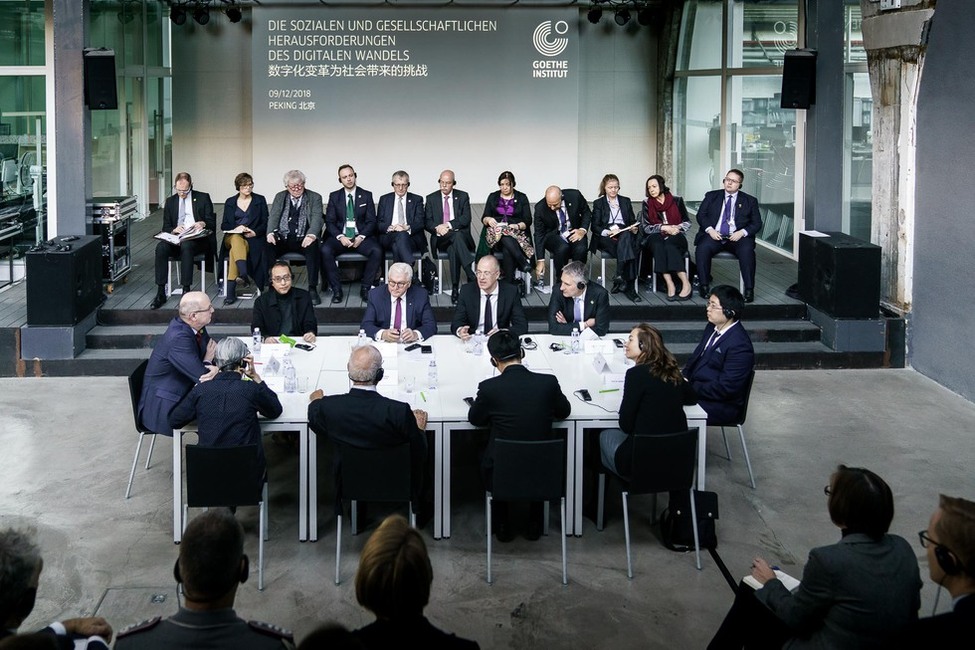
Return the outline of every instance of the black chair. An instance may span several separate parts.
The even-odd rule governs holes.
[[[695,546],[697,570],[701,570],[700,552],[695,501],[693,497],[697,449],[697,429],[692,429],[685,432],[661,435],[633,435],[631,477],[624,477],[612,472],[623,484],[622,498],[628,578],[633,578],[630,538],[630,528],[628,512],[628,495],[654,494],[654,520],[656,516],[656,493],[683,490],[689,491]],[[599,474],[598,495],[597,529],[603,531],[603,522],[606,472],[611,471],[605,467]]]
[[[259,506],[258,590],[264,590],[264,541],[268,538],[267,481],[259,465],[256,444],[231,447],[205,447],[198,445],[189,445],[185,447],[186,461],[185,465],[186,481],[185,501],[183,507],[184,529],[188,519],[187,513],[190,507],[216,507]]]
[[[129,498],[136,468],[141,450],[142,443],[145,436],[150,436],[150,445],[146,461],[146,470],[150,469],[150,463],[156,434],[146,429],[139,418],[138,407],[144,381],[148,360],[143,360],[128,377],[128,382],[132,412],[136,430],[139,436],[124,498]]]
[[[341,548],[343,500],[350,500],[351,531],[354,536],[358,533],[357,502],[404,502],[408,504],[410,524],[415,527],[416,523],[414,504],[416,500],[412,484],[411,448],[409,443],[388,447],[367,449],[336,443],[336,452],[340,458],[336,510],[335,584],[340,584],[340,560]]]
[[[496,439],[494,449],[493,488],[486,495],[487,561],[487,583],[492,584],[492,503],[494,499],[505,502],[525,501],[530,502],[544,502],[544,533],[548,535],[549,501],[559,500],[560,504],[562,568],[562,585],[567,584],[566,540],[565,527],[566,512],[565,499],[565,439],[560,438],[552,440],[530,441]]]
[[[753,382],[755,377],[755,371],[752,370],[748,378],[745,389],[745,396],[744,403],[738,416],[733,421],[725,422],[708,421],[708,426],[716,426],[721,428],[723,440],[726,451],[726,456],[729,461],[731,460],[730,449],[725,431],[725,427],[737,427],[744,456],[749,475],[751,488],[756,489],[756,484],[754,478],[746,443],[743,427],[746,418],[749,400]]]

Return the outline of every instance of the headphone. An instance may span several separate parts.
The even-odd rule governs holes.
[[[733,319],[736,317],[736,313],[734,310],[722,307],[722,311],[725,318],[729,319]]]
[[[496,368],[498,367],[498,361],[503,362],[511,360],[516,358],[520,359],[524,359],[525,355],[525,351],[523,347],[519,347],[518,353],[501,358],[496,360],[493,356],[490,359],[490,364]]]
[[[373,377],[368,380],[369,383],[376,385],[383,379],[384,375],[384,369],[381,365],[379,368],[373,376]],[[355,382],[355,380],[350,375],[349,380]]]
[[[587,285],[585,281],[578,281],[576,285],[577,289],[581,291],[585,290]]]
[[[951,551],[946,546],[935,543],[934,555],[939,566],[946,575],[956,575],[962,572],[964,568]]]

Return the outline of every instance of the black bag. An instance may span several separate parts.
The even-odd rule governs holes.
[[[668,507],[662,512],[660,520],[662,542],[668,549],[680,552],[694,551],[693,530],[688,492],[682,491],[671,492]],[[701,549],[713,549],[717,547],[717,542],[715,521],[718,517],[718,500],[716,492],[695,491],[695,503],[698,521],[698,541]]]
[[[438,290],[438,279],[437,266],[432,259],[425,257],[421,261],[421,273],[420,282],[429,294],[432,295]]]

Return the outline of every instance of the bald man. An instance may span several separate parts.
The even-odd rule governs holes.
[[[442,171],[438,179],[439,190],[428,195],[425,200],[425,215],[426,229],[430,234],[431,254],[447,251],[450,264],[452,286],[451,295],[452,303],[457,304],[461,269],[463,269],[469,282],[474,282],[473,266],[475,245],[470,232],[471,214],[469,195],[465,192],[455,189],[456,181],[454,171],[447,169]]]
[[[592,214],[585,197],[576,189],[562,189],[554,185],[547,188],[544,199],[536,204],[534,212],[535,248],[538,259],[536,266],[536,273],[541,279],[545,272],[545,263],[543,251],[550,253],[554,262],[554,277],[549,281],[554,284],[558,282],[562,274],[562,268],[571,260],[585,263],[587,252],[587,235],[591,224]]]

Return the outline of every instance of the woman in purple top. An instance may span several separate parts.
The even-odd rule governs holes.
[[[504,252],[504,257],[501,261],[503,277],[510,282],[515,282],[515,270],[530,273],[535,253],[531,240],[530,229],[532,220],[529,202],[525,194],[515,190],[515,177],[511,171],[503,171],[498,178],[499,190],[492,193],[487,198],[482,219],[484,237],[491,252]]]

